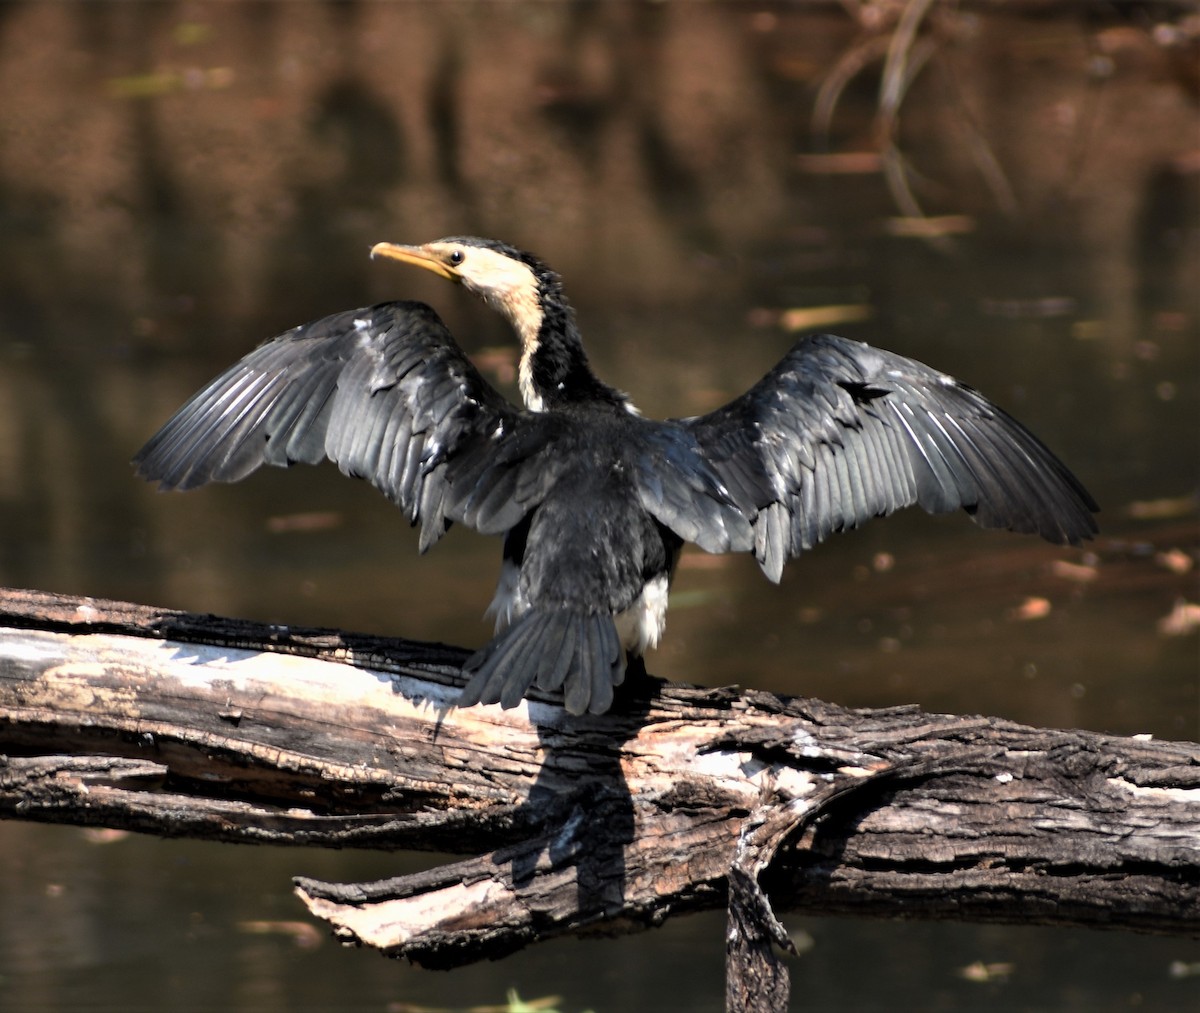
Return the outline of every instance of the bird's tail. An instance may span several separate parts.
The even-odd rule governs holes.
[[[572,714],[603,713],[611,706],[614,687],[623,681],[627,664],[613,617],[606,613],[582,613],[559,609],[528,612],[466,661],[464,671],[470,678],[459,699],[459,706],[500,703],[505,709],[516,706],[533,685],[545,691],[563,690],[565,709]]]

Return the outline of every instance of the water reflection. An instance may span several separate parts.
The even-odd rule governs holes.
[[[500,382],[511,339],[487,313],[436,281],[367,262],[369,245],[465,232],[500,236],[540,252],[565,276],[598,370],[652,415],[698,413],[745,389],[786,350],[786,310],[865,305],[872,315],[836,329],[932,363],[977,385],[1028,423],[1082,476],[1104,505],[1102,540],[1081,553],[976,530],[961,518],[896,517],[827,544],[790,567],[780,589],[766,584],[751,560],[684,556],[665,644],[650,669],[709,685],[736,682],[870,706],[904,702],[1045,724],[1194,738],[1200,733],[1196,635],[1162,632],[1177,600],[1195,602],[1198,363],[1195,89],[1167,35],[1143,23],[1067,13],[1030,19],[943,4],[915,41],[931,40],[925,69],[907,84],[897,137],[921,206],[946,240],[935,247],[898,210],[873,138],[884,42],[839,5],[553,4],[92,3],[0,6],[0,88],[22,99],[0,105],[0,581],[257,618],[480,644],[499,544],[456,529],[424,560],[393,507],[330,468],[260,474],[242,485],[164,498],[131,479],[127,457],[190,392],[261,339],[319,314],[400,295],[431,300]],[[398,856],[283,853],[129,838],[100,846],[67,829],[3,825],[0,992],[13,1008],[347,1008],[346,995],[375,1010],[400,999],[444,1005],[562,991],[567,1009],[720,1008],[720,920],[694,919],[633,940],[541,947],[503,964],[434,976],[328,946],[304,953],[286,936],[245,934],[238,922],[296,918],[287,877],[366,878],[398,869]],[[1181,943],[1119,936],[793,920],[817,940],[795,971],[811,1002],[831,1008],[1049,1006],[1183,1008],[1194,980],[1167,977],[1170,960],[1195,960]],[[813,102],[843,72],[824,151],[811,147]],[[979,168],[979,136],[1000,166],[1017,206],[1005,214]],[[1009,981],[975,986],[953,974],[974,960],[1013,960]],[[855,970],[865,944],[880,959],[869,983]]]

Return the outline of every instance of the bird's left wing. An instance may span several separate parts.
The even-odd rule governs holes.
[[[1060,460],[1025,427],[969,387],[914,360],[829,334],[801,338],[784,359],[747,393],[709,414],[682,422],[754,527],[754,552],[767,576],[778,581],[784,562],[836,532],[914,503],[935,514],[963,508],[981,525],[1039,534],[1053,542],[1076,543],[1095,534],[1095,501]]]
[[[258,347],[198,392],[153,436],[134,458],[137,473],[167,489],[190,489],[210,481],[235,482],[265,464],[280,466],[331,459],[344,473],[368,480],[422,525],[421,551],[436,542],[452,519],[489,534],[508,531],[543,497],[556,472],[539,418],[516,409],[480,376],[434,311],[420,302],[394,302],[338,314],[298,327]]]

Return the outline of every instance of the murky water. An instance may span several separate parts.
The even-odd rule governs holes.
[[[1104,505],[1102,538],[1078,551],[976,529],[965,519],[899,515],[836,539],[791,565],[777,589],[747,560],[684,555],[663,648],[648,660],[654,673],[709,685],[735,683],[871,706],[905,702],[1049,725],[1194,739],[1200,736],[1200,663],[1185,604],[1196,602],[1200,338],[1196,92],[1185,45],[1145,20],[1071,15],[1021,19],[936,4],[908,56],[926,58],[889,133],[876,120],[884,45],[839,5],[89,3],[0,6],[0,582],[270,620],[481,644],[500,545],[457,528],[425,558],[394,507],[330,467],[258,474],[240,485],[162,497],[132,478],[127,458],[195,387],[267,336],[321,314],[401,295],[433,302],[496,383],[511,383],[511,337],[460,291],[364,255],[380,238],[413,243],[456,232],[498,236],[537,251],[565,276],[598,370],[651,415],[695,414],[738,394],[779,358],[816,307],[835,330],[927,361],[977,386],[1028,424],[1066,459]],[[636,938],[539,946],[502,963],[439,975],[345,950],[308,931],[288,889],[291,874],[365,880],[431,861],[426,857],[281,851],[90,835],[72,828],[0,824],[0,1007],[18,1010],[338,1010],[499,1002],[510,984],[526,997],[560,993],[564,1010],[720,1009],[723,920],[693,917]],[[791,917],[813,945],[793,966],[797,1009],[1181,1009],[1199,998],[1193,944],[1125,935]],[[877,152],[892,135],[909,173],[889,179]],[[962,970],[978,962],[1012,965],[981,984]],[[814,138],[814,109],[828,111],[828,136]]]

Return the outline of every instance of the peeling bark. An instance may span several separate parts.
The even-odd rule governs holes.
[[[914,707],[861,711],[752,691],[703,691],[648,679],[623,691],[612,714],[572,718],[547,697],[514,708],[453,708],[464,650],[329,631],[289,629],[110,602],[7,590],[0,600],[0,816],[234,841],[448,851],[471,857],[425,873],[363,885],[296,880],[299,897],[343,939],[435,967],[457,966],[563,934],[633,932],[687,911],[729,906],[729,1009],[785,1009],[788,977],[776,950],[790,944],[772,910],[1113,927],[1200,935],[1200,746],[1022,726],[998,719],[927,714]]]

